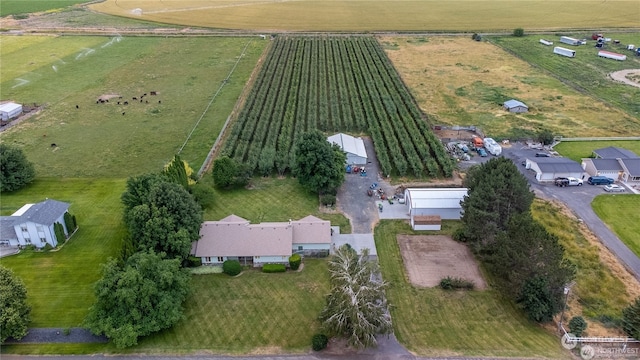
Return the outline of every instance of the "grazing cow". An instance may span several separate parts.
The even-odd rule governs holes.
[[[146,104],[150,103],[148,101],[148,100],[145,100]]]
[[[147,93],[144,93],[143,96],[147,96]]]
[[[151,90],[150,95],[156,95],[157,94],[156,91],[152,91]]]
[[[117,105],[120,105],[120,101],[119,102],[118,100]]]
[[[97,105],[99,102],[99,100],[97,100],[96,103]]]
[[[129,104],[127,100],[126,102],[125,100],[124,105],[128,105]]]
[[[75,105],[76,109],[79,109],[79,106],[77,105]]]
[[[57,147],[56,143],[51,143],[51,147]]]
[[[125,114],[125,112],[122,112],[123,117]]]
[[[159,100],[158,103],[161,104],[161,100]]]
[[[108,103],[110,101],[107,99],[104,101]]]
[[[137,97],[133,97],[132,100],[137,100]]]
[[[144,102],[142,101],[144,100],[140,99],[140,103]]]

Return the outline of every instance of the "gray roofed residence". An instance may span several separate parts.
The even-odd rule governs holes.
[[[593,152],[597,158],[608,159],[629,159],[640,158],[640,157],[631,151],[623,148],[610,146],[609,147],[593,150]]]
[[[508,111],[516,113],[520,113],[527,112],[528,110],[528,106],[522,102],[519,101],[514,99],[510,99],[512,100],[505,101],[503,104],[504,109],[508,110]]]
[[[361,138],[357,138],[343,133],[339,133],[328,137],[327,140],[329,143],[336,144],[346,153],[347,157],[347,164],[363,165],[367,163],[367,155],[365,147],[364,142]]]
[[[633,179],[629,179],[627,180],[634,181],[640,181],[640,158],[636,158],[634,159],[622,159],[620,162],[624,169],[625,173],[627,173],[629,177],[635,178],[635,180]]]
[[[247,220],[235,215],[231,215],[219,221],[206,221],[202,224],[200,232],[200,239],[192,245],[192,254],[201,258],[203,264],[221,264],[227,260],[238,260],[245,265],[259,266],[268,263],[288,263],[288,258],[295,252],[305,254],[313,254],[320,251],[328,253],[331,242],[331,233],[330,222],[312,216],[308,216],[300,220],[284,222],[268,222],[256,224],[252,224]]]
[[[598,170],[613,171],[623,171],[622,167],[619,162],[615,159],[605,159],[599,158],[597,159],[591,159],[591,160],[594,165]]]
[[[59,242],[66,239],[57,239],[54,229],[54,224],[58,223],[62,224],[65,237],[69,237],[69,232],[64,219],[64,214],[68,212],[70,204],[52,199],[47,200],[34,204],[26,204],[10,216],[4,216],[0,217],[0,226],[2,226],[0,242],[14,246],[23,246],[32,245],[36,247],[41,248],[48,244],[53,247],[57,246]]]

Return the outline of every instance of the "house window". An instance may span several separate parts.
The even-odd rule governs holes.
[[[31,244],[31,242],[30,238],[26,237],[24,239],[26,244]]]
[[[209,263],[210,261],[211,263],[211,257],[205,257],[205,262]]]
[[[224,262],[224,257],[217,257],[217,261],[220,262]]]
[[[41,243],[46,243],[46,238],[41,237],[40,239]]]
[[[28,232],[28,229],[26,225],[21,225],[21,231],[24,232]]]
[[[298,246],[298,251],[302,251],[303,250],[303,246],[301,245]]]

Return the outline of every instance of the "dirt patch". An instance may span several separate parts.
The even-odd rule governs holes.
[[[617,81],[636,87],[640,87],[640,69],[626,69],[628,70],[623,70],[611,73],[609,75],[613,80]]]
[[[108,100],[114,98],[121,97],[121,95],[117,94],[103,94],[99,96],[97,100],[107,101]]]
[[[440,235],[398,235],[397,239],[409,279],[412,284],[419,287],[432,287],[437,286],[442,278],[449,276],[473,281],[477,289],[486,289],[487,285],[480,272],[477,262],[473,257],[470,250],[464,245],[455,241],[450,236]]]

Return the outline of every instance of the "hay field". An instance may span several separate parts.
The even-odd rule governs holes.
[[[500,1],[463,0],[453,1],[429,0],[416,1],[366,0],[334,1],[318,0],[110,0],[90,6],[94,10],[120,16],[133,17],[165,23],[218,28],[269,31],[362,31],[385,30],[410,31],[416,30],[475,31],[501,30],[522,27],[528,29],[550,29],[616,27],[638,27],[640,8],[634,0],[585,1],[571,0],[546,1],[538,0]],[[141,9],[141,15],[136,15],[135,9]]]
[[[516,138],[527,136],[542,128],[548,128],[556,134],[566,136],[628,136],[631,123],[640,132],[638,121],[618,109],[610,108],[588,96],[578,93],[555,78],[487,42],[477,42],[465,37],[380,37],[380,41],[405,82],[410,88],[422,110],[429,115],[433,124],[477,125],[493,137],[501,138],[505,137]],[[531,108],[528,114],[512,114],[503,110],[500,104],[511,97],[524,102]]]

